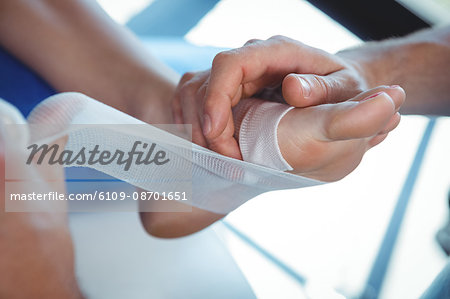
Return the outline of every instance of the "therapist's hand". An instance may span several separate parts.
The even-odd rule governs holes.
[[[265,41],[253,40],[248,42],[241,48],[219,53],[214,59],[211,70],[202,72],[185,74],[179,84],[172,106],[176,123],[192,123],[193,141],[203,146],[207,146],[213,150],[225,155],[237,158],[241,158],[239,147],[233,136],[234,130],[231,109],[242,99],[258,94],[273,99],[283,98],[288,104],[298,107],[304,107],[327,103],[335,103],[352,98],[368,87],[364,79],[359,73],[357,67],[347,61],[336,56],[285,37],[275,36]]]
[[[0,298],[12,299],[17,298],[47,298],[51,299],[68,298],[83,298],[78,288],[74,270],[74,255],[72,242],[68,225],[67,213],[60,211],[56,213],[48,212],[31,213],[19,212],[5,212],[5,146],[17,146],[11,152],[19,155],[24,148],[17,145],[23,136],[16,135],[11,138],[4,134],[4,123],[21,117],[13,108],[9,109],[13,117],[5,117],[5,104],[0,110],[0,245]],[[27,182],[14,192],[20,193],[43,192],[55,191],[60,193],[65,192],[64,181],[60,180],[56,181],[51,178],[64,175],[61,169],[46,169],[42,167],[37,168],[32,165],[22,165],[14,162],[15,157],[8,156],[8,162],[13,163],[15,169],[22,177],[27,178]],[[19,202],[24,207],[41,204],[43,202]]]

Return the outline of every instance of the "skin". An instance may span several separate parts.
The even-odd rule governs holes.
[[[58,206],[58,213],[52,208],[44,212],[29,213],[21,212],[12,212],[6,213],[2,208],[0,215],[0,297],[13,299],[38,298],[60,298],[79,299],[83,298],[78,286],[74,273],[74,256],[72,240],[70,234],[65,206]],[[31,192],[38,190],[42,192],[56,191],[61,193],[65,191],[64,181],[51,179],[63,175],[62,168],[35,167],[35,165],[24,165],[17,160],[21,154],[24,154],[24,147],[20,142],[26,140],[17,134],[11,136],[5,135],[4,124],[23,123],[19,112],[8,106],[2,106],[0,113],[0,205],[5,206],[5,148],[9,147],[8,162],[15,166],[13,170],[23,178],[27,178],[26,183],[20,186],[20,189],[9,191],[14,193]],[[21,202],[25,209],[29,206],[35,204],[32,202]]]
[[[179,75],[152,56],[148,52],[131,32],[115,23],[98,5],[95,1],[73,0],[58,1],[44,0],[0,0],[0,45],[13,54],[46,80],[58,91],[77,91],[85,94],[147,122],[158,124],[174,124],[170,103],[179,79]],[[144,227],[151,232],[156,231],[150,223],[164,223],[165,213],[142,214]],[[198,212],[201,216],[203,212],[194,208],[191,214],[186,212],[184,216],[194,223]],[[180,217],[180,214],[174,214],[169,223]],[[147,220],[151,217],[158,219]]]
[[[186,86],[182,83],[176,88],[179,77],[171,70],[150,55],[130,32],[113,22],[94,1],[6,0],[0,3],[0,44],[37,72],[59,91],[79,91],[138,118],[151,123],[175,123],[170,104],[174,94],[185,93]],[[141,213],[141,218],[145,229],[151,234],[162,237],[174,237],[188,234],[199,230],[224,216],[193,208],[192,212],[184,213]],[[173,210],[179,209],[174,203]],[[200,131],[194,128],[194,133]]]
[[[0,2],[0,45],[29,66],[59,91],[78,91],[105,103],[142,119],[151,119],[156,123],[165,123],[171,121],[169,102],[179,79],[179,75],[152,56],[148,52],[131,32],[114,22],[99,6],[96,1],[84,0],[5,0]]]
[[[380,87],[385,92],[360,104],[356,103],[368,95],[352,98],[364,90],[383,84],[407,84],[408,79],[396,82],[397,77],[383,80],[392,61],[385,63],[386,68],[374,73],[375,63],[383,65],[384,58],[398,52],[397,47],[408,48],[408,41],[384,45],[380,51],[372,44],[373,50],[351,50],[335,56],[282,37],[277,37],[265,42],[253,40],[243,48],[217,55],[211,70],[201,73],[186,74],[177,87],[179,77],[170,69],[149,55],[132,34],[111,20],[94,1],[6,0],[0,2],[0,44],[33,69],[59,91],[79,91],[149,123],[193,123],[193,140],[229,156],[239,158],[240,154],[236,149],[237,144],[229,133],[233,132],[229,109],[240,100],[262,90],[268,90],[270,98],[280,97],[272,87],[281,86],[286,102],[298,107],[306,107],[320,104],[347,101],[339,105],[328,105],[292,110],[280,124],[279,139],[292,137],[292,128],[305,125],[299,117],[323,115],[316,124],[314,136],[296,136],[296,142],[280,142],[283,152],[295,154],[288,160],[291,164],[299,160],[294,156],[300,145],[310,144],[312,148],[326,148],[335,143],[336,152],[323,152],[317,165],[295,165],[296,171],[311,177],[332,180],[339,178],[357,164],[365,150],[381,141],[398,122],[397,110],[404,98],[404,92],[399,88]],[[142,224],[149,233],[161,237],[175,237],[194,233],[224,216],[193,208],[190,213],[141,213]],[[77,288],[73,273],[73,257],[69,248],[71,244],[65,230],[54,232],[56,226],[61,226],[64,220],[56,219],[58,225],[48,225],[48,237],[54,234],[60,237],[54,248],[62,248],[61,263],[67,271],[40,264],[43,256],[35,255],[36,273],[48,273],[70,283],[61,283],[61,293],[43,296],[47,298],[66,298],[62,292]],[[334,153],[336,158],[346,151],[346,142],[361,149],[355,156],[353,164],[334,177],[325,177],[325,173],[337,168],[327,158]],[[375,111],[366,132],[346,132],[349,124],[344,120],[353,118],[361,110]],[[309,98],[298,85],[290,73],[306,73],[315,85]],[[436,49],[436,54],[446,54],[448,45],[429,37],[422,49],[422,57],[429,44]],[[41,231],[29,224],[22,239],[40,239]],[[4,272],[13,277],[23,275],[25,265],[16,263]],[[211,130],[205,137],[202,131],[204,106],[211,122]],[[21,291],[29,295],[40,291],[38,282],[43,276],[34,277],[37,284]],[[15,253],[14,241],[6,241],[5,258]],[[41,215],[43,220],[53,224],[52,215]],[[18,287],[11,283],[14,288],[2,287],[6,291],[14,291]],[[436,76],[430,67],[429,82]],[[414,93],[414,83],[406,91]],[[442,61],[436,61],[434,65],[444,65]],[[335,84],[323,85],[321,80]],[[10,226],[19,220],[12,218]],[[436,59],[446,55],[432,55]],[[240,65],[248,60],[248,67]],[[423,62],[422,70],[430,62]],[[411,60],[419,54],[408,56]],[[422,36],[433,36],[431,32]],[[322,87],[324,92],[317,91]]]
[[[281,120],[278,129],[278,139],[281,152],[286,160],[294,169],[292,173],[327,182],[339,180],[351,172],[360,162],[365,152],[385,139],[388,133],[396,127],[400,121],[400,116],[398,112],[405,99],[404,90],[398,86],[389,87],[381,86],[359,95],[345,102],[292,109]],[[185,236],[198,231],[226,216],[195,208],[195,217],[190,213],[175,212],[171,213],[141,213],[141,219],[148,232],[156,237],[171,238]],[[171,201],[172,209],[176,209],[178,204]]]
[[[0,45],[9,51],[44,78],[58,91],[79,91],[143,120],[151,120],[155,123],[173,123],[170,107],[170,100],[180,76],[151,56],[130,32],[113,22],[95,1],[85,1],[69,0],[62,1],[38,0],[0,0]],[[0,213],[0,298],[82,298],[75,278],[73,248],[67,224],[67,216],[63,213]],[[4,180],[4,159],[2,154],[0,160],[2,183]],[[63,186],[51,184],[47,189],[63,191]],[[4,201],[4,183],[0,187],[1,205]],[[7,143],[4,139],[0,139],[0,148]],[[37,171],[36,177],[48,175]],[[17,258],[17,252],[21,252],[21,259]]]
[[[241,100],[265,90],[272,90],[272,98],[281,98],[290,105],[297,107],[305,107],[328,103],[337,103],[353,97],[363,91],[381,85],[401,85],[409,96],[401,111],[403,113],[450,115],[450,106],[448,101],[450,69],[446,66],[450,65],[450,26],[442,28],[422,31],[402,38],[370,43],[332,55],[323,51],[282,36],[275,36],[265,41],[251,40],[241,48],[219,53],[215,58],[211,69],[203,72],[186,74],[182,79],[172,104],[176,121],[193,123],[193,140],[225,155],[241,158],[237,142],[233,136],[233,124],[230,110]]]
[[[156,124],[174,124],[170,103],[180,77],[174,71],[150,55],[133,34],[113,21],[98,5],[95,1],[79,0],[53,1],[49,0],[0,0],[0,45],[9,51],[44,78],[58,91],[76,91],[81,92],[144,121]],[[189,232],[198,230],[215,221],[217,217],[210,217],[208,212],[193,207],[192,212],[184,213],[141,213],[143,226],[149,233],[160,236],[166,236],[166,230],[176,231],[181,227],[187,227]],[[175,203],[174,211],[178,209]]]
[[[358,154],[349,160],[347,164],[325,163],[329,159],[338,161],[339,154],[345,146],[329,147],[330,143],[323,136],[309,144],[300,134],[298,128],[302,128],[309,123],[301,123],[305,113],[318,105],[339,103],[357,95],[362,91],[381,85],[401,85],[409,96],[399,111],[406,114],[450,115],[449,93],[450,63],[450,27],[425,30],[404,37],[378,42],[367,43],[360,47],[345,50],[334,55],[282,36],[275,36],[266,41],[250,40],[241,48],[223,52],[217,55],[210,70],[194,73],[188,73],[183,76],[177,89],[172,106],[175,121],[179,123],[192,123],[192,135],[193,141],[223,154],[239,159],[241,157],[237,142],[233,137],[234,128],[230,109],[249,96],[262,95],[266,98],[280,100],[299,108],[305,108],[308,110],[293,110],[281,120],[278,134],[281,150],[287,161],[297,169],[296,173],[322,180],[334,180],[342,177],[358,164]],[[197,230],[199,219],[192,230],[188,223],[171,223],[169,217],[166,228],[161,222],[153,233],[164,238],[188,234]],[[298,158],[306,144],[309,149],[321,149],[308,155],[315,165],[302,165]],[[395,126],[400,115],[395,114],[388,123],[387,128]],[[348,140],[348,151],[355,142],[357,151],[361,151],[360,141]],[[386,136],[382,133],[368,143],[372,145],[382,141]],[[204,226],[211,224],[211,213],[206,213]],[[282,138],[288,139],[295,135],[294,142],[282,142]],[[214,214],[215,219],[220,219],[223,215]],[[317,127],[325,127],[319,123]]]
[[[387,136],[400,122],[400,115],[398,111],[403,103],[405,98],[404,90],[398,86],[388,87],[381,86],[361,94],[350,100],[335,104],[326,104],[302,108],[296,108],[290,111],[280,122],[278,129],[278,140],[281,152],[286,160],[294,169],[292,173],[322,181],[330,182],[342,179],[357,167],[366,151],[383,141]]]

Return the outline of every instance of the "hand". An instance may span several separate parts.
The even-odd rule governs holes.
[[[323,181],[335,181],[349,174],[359,163],[362,157],[367,150],[384,140],[389,132],[397,126],[400,120],[400,115],[398,111],[405,99],[405,92],[399,86],[387,87],[382,86],[361,94],[354,98],[345,102],[334,104],[326,104],[304,108],[296,108],[291,110],[281,119],[278,129],[278,141],[282,155],[290,165],[294,168],[293,173]],[[179,237],[193,233],[206,227],[225,216],[193,207],[193,213],[141,213],[141,219],[146,230],[151,234],[158,237]]]
[[[294,168],[293,173],[323,181],[335,181],[344,177],[356,168],[366,151],[384,140],[387,136],[400,122],[400,116],[398,112],[405,99],[405,93],[399,86],[385,87],[381,86],[360,94],[351,100],[334,104],[326,104],[303,108],[296,108],[291,110],[281,119],[278,129],[278,140],[281,152],[288,163]]]
[[[21,123],[25,122],[18,111],[8,104],[0,100],[0,166],[0,204],[2,208],[0,212],[0,298],[83,298],[77,286],[74,270],[74,255],[72,242],[68,225],[67,213],[61,212],[54,213],[50,212],[29,213],[19,212],[7,212],[3,210],[5,206],[5,147],[13,147],[7,153],[15,153],[7,156],[10,162],[14,163],[16,155],[21,155],[26,146],[19,141],[26,139],[15,134],[12,140],[5,132],[3,123]],[[58,191],[60,194],[66,190],[62,180],[54,181],[55,177],[61,178],[64,174],[61,168],[46,169],[42,167],[37,168],[32,165],[23,165],[17,162],[14,166],[14,170],[21,174],[23,178],[27,178],[26,184],[21,184],[21,188],[11,192],[18,193]],[[22,202],[18,204],[29,205],[38,204],[33,202]],[[28,132],[21,131],[24,135]]]
[[[176,123],[192,123],[192,138],[194,142],[225,155],[237,158],[241,158],[238,145],[233,136],[234,131],[231,110],[241,99],[249,97],[259,93],[273,99],[281,97],[280,87],[285,102],[296,107],[304,107],[327,103],[334,103],[346,100],[367,89],[367,84],[360,75],[356,67],[345,60],[315,48],[310,47],[299,42],[285,37],[275,36],[265,41],[253,40],[248,42],[241,48],[220,53],[215,57],[211,70],[202,72],[185,74],[179,84],[172,106]]]

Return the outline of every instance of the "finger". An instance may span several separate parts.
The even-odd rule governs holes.
[[[271,91],[272,94],[278,93],[278,98],[282,98],[281,93],[281,83],[279,83],[283,80],[284,74],[267,74],[253,81],[242,84],[241,98],[242,99],[248,98],[252,96],[258,97],[262,94],[266,93],[267,91]],[[284,98],[282,101],[277,101],[285,103]],[[266,100],[273,100],[270,97]]]
[[[395,113],[395,105],[391,97],[386,92],[381,92],[373,95],[360,102],[355,102],[349,101],[337,104],[325,115],[326,119],[323,123],[323,137],[329,141],[344,140],[371,137],[376,135],[385,128]]]
[[[186,72],[181,78],[178,84],[177,89],[178,91],[178,88],[183,86],[186,82],[190,81],[196,74],[197,73],[191,72]]]
[[[282,91],[285,101],[289,104],[296,107],[304,107],[330,103],[335,103],[343,101],[353,97],[361,92],[362,88],[354,75],[351,74],[349,70],[342,70],[323,76],[312,74],[290,74],[285,77],[282,84]]]
[[[190,134],[190,139],[195,143],[206,148],[207,144],[202,132],[201,124],[195,104],[192,100],[187,99],[181,101],[183,117],[184,124],[191,124],[191,131],[188,130]]]
[[[182,97],[193,96],[193,92],[196,87],[195,85],[194,87],[192,81],[195,82],[201,81],[203,77],[206,78],[209,71],[197,72],[199,73],[189,72],[185,73],[181,78],[175,90],[175,94],[172,101],[171,105],[174,121],[177,124],[184,124],[182,109],[181,100]]]
[[[361,101],[374,94],[380,92],[385,92],[391,97],[394,102],[396,110],[397,111],[399,110],[401,106],[404,102],[406,97],[406,93],[405,92],[401,87],[397,85],[389,86],[381,85],[383,86],[378,86],[376,87],[361,93],[350,100],[353,101]]]
[[[274,37],[265,42],[256,42],[242,48],[219,53],[214,59],[204,106],[205,121],[203,128],[206,139],[212,139],[218,137],[225,129],[231,113],[231,107],[235,106],[240,99],[238,95],[240,85],[244,86],[242,93],[247,94],[245,86],[251,86],[251,90],[260,90],[265,86],[259,86],[254,82],[262,77],[275,74],[279,76],[293,72],[302,73],[314,72],[321,75],[338,70],[343,67],[325,52],[304,45],[298,42],[282,37]],[[264,79],[259,83],[267,83]]]
[[[222,135],[214,139],[208,141],[208,147],[212,150],[222,154],[229,157],[237,159],[242,160],[242,157],[238,143],[234,137],[233,138],[234,132],[234,121],[232,115],[228,121],[227,128]]]
[[[240,95],[237,94],[241,85],[243,78],[242,71],[239,66],[240,60],[237,56],[233,57],[229,54],[220,54],[215,57],[211,71],[210,83],[206,92],[205,100],[203,110],[203,133],[207,140],[212,142],[212,141],[220,136],[226,128],[231,114],[231,109],[234,105],[235,101],[239,101]]]
[[[172,113],[175,124],[180,125],[184,123],[183,119],[182,108],[180,101],[180,97],[177,93],[171,103],[172,111]]]
[[[249,40],[243,45],[246,46],[257,43],[262,42],[262,40],[258,39],[251,39]]]
[[[178,88],[177,96],[179,99],[178,103],[174,103],[174,109],[179,109],[181,112],[181,116],[182,124],[190,124],[192,128],[183,128],[188,134],[191,141],[199,145],[205,147],[207,144],[203,136],[201,125],[201,120],[198,113],[201,102],[198,97],[198,91],[204,82],[206,75],[202,72],[195,75],[189,73],[182,77],[187,79],[182,82],[180,81]]]
[[[396,112],[385,127],[384,127],[382,131],[378,133],[379,135],[391,132],[393,130],[398,126],[401,120],[401,116],[399,112]]]
[[[406,99],[406,93],[403,88],[397,85],[393,85],[389,87],[389,88],[386,92],[390,95],[394,102],[396,109],[397,113],[398,112],[400,108],[404,103]]]
[[[379,144],[387,138],[388,134],[389,133],[384,133],[386,134],[381,134],[374,137],[368,142],[368,149],[369,149]]]
[[[188,72],[183,75],[180,80],[176,88],[174,97],[171,104],[173,116],[175,123],[180,124],[184,123],[183,117],[181,101],[181,97],[186,97],[193,96],[194,92],[198,85],[193,83],[205,81],[209,73],[208,69],[207,71],[198,72],[196,73],[192,72]]]

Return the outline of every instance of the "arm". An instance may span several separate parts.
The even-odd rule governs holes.
[[[201,145],[208,146],[223,154],[240,158],[238,145],[234,138],[234,123],[229,121],[231,110],[242,98],[249,97],[269,87],[282,85],[284,100],[294,106],[308,108],[291,110],[280,123],[278,134],[282,154],[299,174],[325,181],[337,180],[348,174],[359,162],[366,150],[382,141],[399,122],[400,117],[397,112],[404,100],[404,92],[395,86],[387,89],[395,104],[395,110],[390,112],[388,107],[376,106],[382,102],[371,98],[371,104],[352,107],[354,100],[335,105],[315,106],[320,104],[342,102],[354,97],[362,91],[380,85],[390,85],[399,84],[406,87],[408,95],[404,111],[410,113],[448,113],[448,88],[449,69],[442,66],[449,65],[448,29],[428,31],[402,39],[377,43],[370,43],[362,47],[332,55],[285,38],[275,37],[265,41],[251,41],[243,48],[221,53],[214,61],[211,71],[185,74],[182,79],[172,104],[176,123],[193,123],[193,141]],[[149,233],[161,237],[176,237],[192,233],[220,219],[221,215],[195,209],[195,217],[181,217],[176,213],[150,213],[142,214],[143,223]],[[213,126],[218,136],[212,132],[206,139],[201,129],[205,108],[223,120],[222,132],[217,122]],[[323,136],[323,132],[335,132],[340,127],[340,137]],[[306,81],[310,88],[309,93],[299,84],[300,80]],[[418,85],[413,79],[422,81]],[[364,127],[363,131],[353,132]],[[296,128],[309,128],[300,131]],[[305,161],[304,156],[311,157]],[[348,122],[344,126],[341,121]]]
[[[98,5],[96,1],[80,0],[53,1],[49,0],[5,0],[0,2],[0,45],[8,50],[38,73],[59,91],[79,91],[135,116],[142,118],[149,118],[156,123],[171,122],[171,112],[167,111],[167,116],[161,117],[161,113],[149,115],[143,112],[142,106],[151,102],[152,110],[156,108],[165,109],[178,80],[178,75],[168,67],[151,56],[131,33],[113,21]]]
[[[237,105],[240,100],[268,89],[277,91],[281,90],[284,100],[292,106],[303,107],[344,101],[355,96],[365,90],[381,85],[402,85],[408,96],[401,112],[425,114],[450,115],[449,95],[450,89],[450,26],[443,28],[425,30],[408,36],[379,42],[371,42],[359,47],[342,51],[335,56],[285,37],[275,36],[265,41],[251,40],[241,48],[219,53],[215,58],[210,71],[184,75],[172,104],[178,122],[189,121],[193,123],[193,140],[222,154],[240,159],[238,145],[233,136],[234,129],[231,114],[231,108]],[[280,97],[276,93],[273,98]]]
[[[149,54],[133,34],[113,21],[98,5],[95,1],[85,0],[1,0],[0,5],[0,45],[5,48],[47,80],[53,87],[60,91],[79,91],[145,121],[158,124],[173,123],[170,102],[179,78],[175,72]],[[173,236],[180,235],[181,227],[189,232],[198,230],[224,216],[193,208],[191,213],[141,213],[142,223],[147,231],[155,235]]]
[[[450,26],[442,28],[424,30],[402,38],[392,39],[380,42],[371,42],[359,47],[342,51],[337,54],[358,69],[361,78],[365,80],[369,88],[384,84],[388,85],[397,84],[402,86],[408,95],[407,100],[400,111],[407,114],[421,114],[450,115]]]

